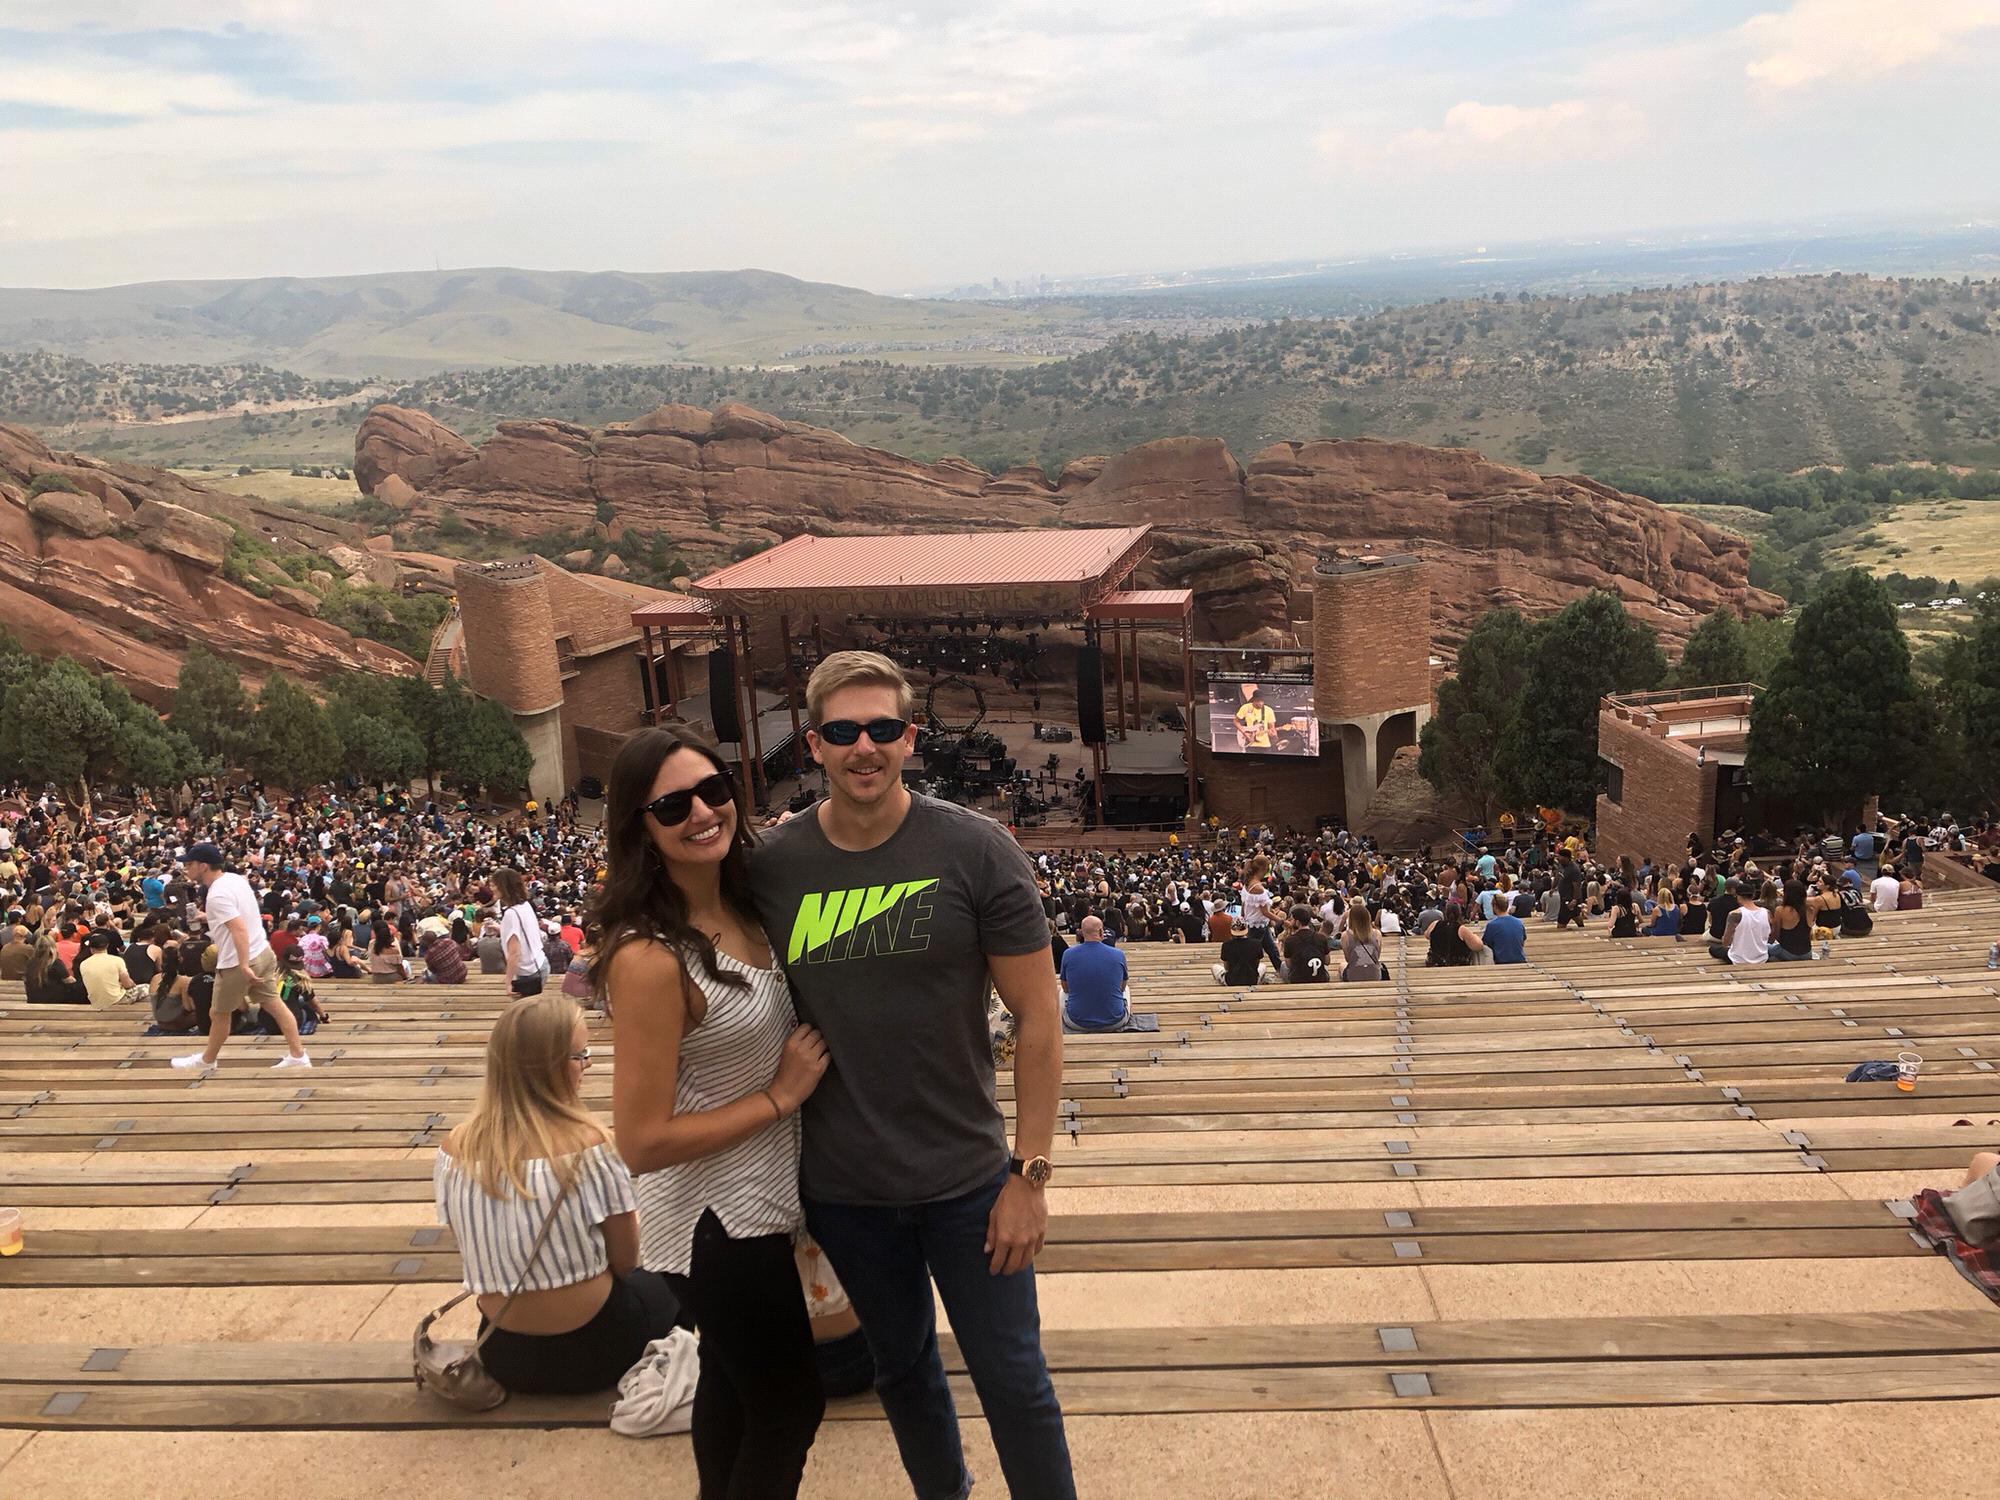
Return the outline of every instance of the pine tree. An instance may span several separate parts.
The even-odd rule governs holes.
[[[1850,814],[1917,752],[1919,710],[1909,648],[1899,626],[1893,600],[1884,585],[1860,569],[1850,569],[1827,578],[1799,613],[1789,648],[1752,711],[1746,766],[1761,789],[1824,813]]]
[[[332,777],[340,764],[341,744],[324,710],[305,690],[282,673],[273,673],[258,695],[250,767],[258,777],[290,791],[301,792]]]
[[[28,782],[49,782],[77,794],[80,802],[89,805],[91,764],[114,741],[119,723],[105,705],[96,678],[74,660],[64,657],[47,662],[35,662],[19,672],[0,703],[0,760]]]
[[[218,760],[224,769],[241,764],[252,746],[253,706],[235,666],[199,645],[191,645],[178,675],[171,713],[173,725],[203,753]]]
[[[1733,610],[1724,604],[1705,618],[1688,637],[1682,657],[1673,674],[1673,685],[1684,688],[1705,687],[1741,683],[1749,680],[1749,639],[1742,623]]]
[[[1666,675],[1665,659],[1652,633],[1629,617],[1620,601],[1608,592],[1594,591],[1566,606],[1537,629],[1527,683],[1513,718],[1502,737],[1499,754],[1501,784],[1514,799],[1580,812],[1590,810],[1603,783],[1597,747],[1600,700],[1607,694],[1655,688]]]
[[[446,728],[444,772],[451,781],[465,790],[484,790],[490,794],[511,794],[526,789],[533,758],[507,708],[493,700],[465,694],[459,696],[451,722]]]
[[[1438,684],[1436,712],[1421,731],[1419,771],[1445,798],[1468,808],[1477,808],[1481,819],[1490,823],[1501,792],[1496,760],[1500,741],[1514,713],[1527,680],[1534,628],[1518,611],[1510,608],[1487,611],[1475,622],[1459,652],[1455,674]]]

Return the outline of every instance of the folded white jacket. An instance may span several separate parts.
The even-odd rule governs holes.
[[[638,1438],[689,1431],[698,1375],[697,1340],[694,1334],[676,1327],[666,1337],[649,1343],[643,1355],[619,1381],[619,1397],[610,1414],[610,1429],[623,1436]]]

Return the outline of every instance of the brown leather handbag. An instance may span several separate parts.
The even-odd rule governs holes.
[[[496,1315],[475,1341],[453,1340],[433,1341],[428,1332],[437,1320],[475,1293],[465,1290],[420,1319],[412,1344],[414,1377],[417,1387],[448,1403],[475,1412],[490,1410],[505,1402],[509,1392],[485,1370],[479,1353],[519,1294],[539,1255],[570,1189],[563,1187],[542,1223],[520,1277]]]

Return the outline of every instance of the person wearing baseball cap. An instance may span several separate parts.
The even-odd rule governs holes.
[[[277,958],[264,933],[258,898],[245,876],[225,870],[223,853],[213,842],[199,842],[188,849],[183,862],[189,878],[205,889],[206,927],[216,947],[216,966],[209,1037],[204,1050],[172,1059],[174,1069],[206,1076],[216,1070],[221,1050],[231,1033],[234,1012],[255,1004],[279,1026],[289,1053],[274,1065],[274,1069],[310,1068],[312,1064],[302,1044],[295,1016],[280,998]]]

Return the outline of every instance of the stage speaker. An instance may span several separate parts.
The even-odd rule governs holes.
[[[604,785],[600,778],[593,776],[585,776],[578,782],[577,791],[579,797],[587,799],[598,799],[604,796]]]
[[[708,656],[710,713],[712,726],[717,739],[723,742],[738,742],[744,737],[738,707],[736,679],[732,657],[727,651],[711,651]]]
[[[1077,706],[1081,742],[1091,745],[1104,744],[1106,737],[1105,729],[1101,646],[1087,645],[1078,650]]]

